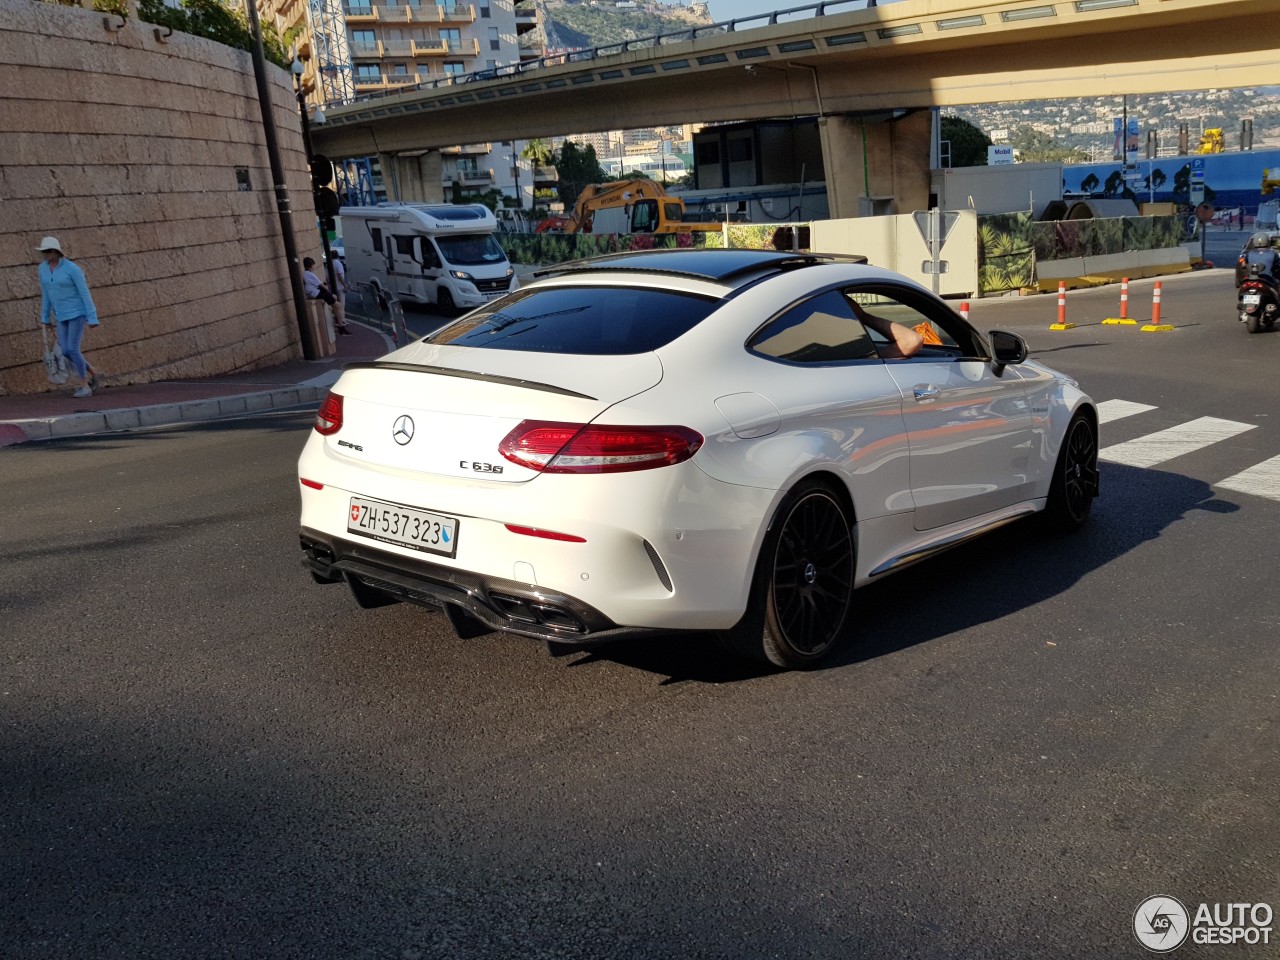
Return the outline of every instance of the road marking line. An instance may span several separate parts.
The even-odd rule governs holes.
[[[1256,465],[1213,485],[1218,488],[1252,495],[1280,501],[1280,455]]]
[[[1257,424],[1247,424],[1211,417],[1202,417],[1192,421],[1105,448],[1099,453],[1099,458],[1108,462],[1137,467],[1150,467],[1198,450],[1256,428]]]
[[[1127,417],[1152,410],[1157,409],[1155,406],[1118,399],[1114,399],[1101,402],[1096,406],[1100,423],[1109,423]]]

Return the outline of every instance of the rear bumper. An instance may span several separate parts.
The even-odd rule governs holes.
[[[586,647],[624,638],[674,632],[663,629],[619,626],[601,612],[572,596],[504,579],[485,576],[423,560],[404,557],[361,543],[303,527],[300,536],[304,565],[321,581],[342,582],[379,591],[402,601],[445,609],[459,634],[463,631],[457,616],[460,611],[487,628],[555,642]]]

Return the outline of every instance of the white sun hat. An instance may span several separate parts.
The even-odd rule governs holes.
[[[62,253],[63,251],[57,238],[53,236],[45,236],[37,249],[41,252],[52,250]]]

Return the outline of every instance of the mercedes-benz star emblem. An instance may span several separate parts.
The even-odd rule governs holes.
[[[398,445],[406,445],[413,439],[415,427],[413,419],[407,415],[402,415],[393,423],[393,438]]]

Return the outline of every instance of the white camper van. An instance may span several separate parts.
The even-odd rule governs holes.
[[[347,273],[352,282],[369,281],[404,300],[435,304],[445,309],[478,307],[519,287],[513,268],[494,236],[498,224],[491,210],[480,204],[462,205],[399,203],[384,203],[373,206],[351,206],[340,209]]]

